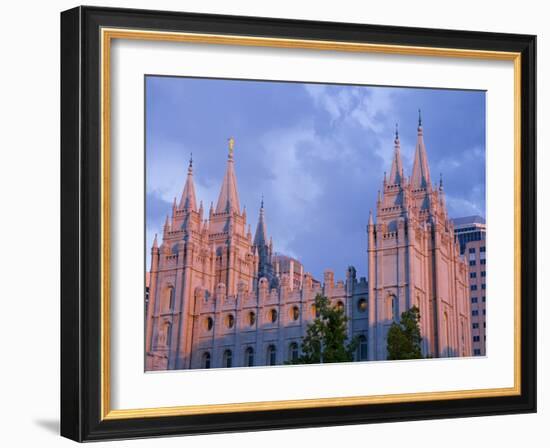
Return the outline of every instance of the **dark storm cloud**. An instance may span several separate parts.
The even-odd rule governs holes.
[[[248,220],[254,231],[262,193],[265,198],[268,233],[273,236],[275,250],[300,258],[308,271],[320,278],[325,267],[333,269],[338,278],[343,278],[346,267],[351,264],[357,267],[359,275],[366,275],[366,227],[369,210],[375,209],[376,193],[381,186],[384,171],[390,171],[395,125],[398,121],[406,175],[410,173],[416,137],[418,107],[422,109],[424,132],[433,182],[437,183],[442,172],[450,217],[474,214],[485,215],[485,97],[483,92],[424,89],[334,86],[285,83],[188,79],[184,78],[147,78],[147,243],[150,247],[154,233],[160,232],[165,215],[170,212],[172,199],[180,194],[184,183],[189,155],[193,153],[195,178],[198,200],[203,200],[206,211],[211,201],[216,201],[225,168],[228,136],[234,136],[236,168],[241,205],[247,206]]]

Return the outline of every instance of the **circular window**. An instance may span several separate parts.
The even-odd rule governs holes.
[[[251,311],[248,315],[248,322],[250,326],[252,326],[254,325],[256,321],[256,317],[255,313]]]
[[[300,311],[298,307],[299,306],[293,306],[291,310],[291,318],[295,321],[297,321],[299,319],[300,315]]]
[[[207,317],[205,323],[206,328],[209,332],[213,327],[213,321],[212,317]]]
[[[226,318],[226,326],[229,328],[233,328],[235,322],[234,321],[234,316],[232,314],[228,314]]]
[[[269,314],[270,320],[273,323],[275,323],[277,320],[278,315],[276,310],[274,309],[272,309]]]
[[[358,311],[363,312],[365,312],[367,309],[367,300],[363,298],[359,300],[357,305],[358,309]]]

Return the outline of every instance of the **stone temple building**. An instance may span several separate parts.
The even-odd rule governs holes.
[[[152,249],[145,328],[145,369],[152,370],[209,368],[282,364],[299,356],[302,338],[309,323],[316,317],[315,298],[318,293],[327,296],[333,306],[341,307],[348,317],[348,337],[357,337],[359,342],[355,359],[359,361],[387,359],[386,336],[391,323],[399,320],[400,314],[414,305],[420,308],[423,355],[432,357],[471,356],[470,312],[466,266],[453,235],[453,226],[447,215],[442,183],[437,188],[432,185],[420,119],[412,177],[405,177],[401,160],[399,139],[396,131],[393,161],[389,178],[384,177],[383,188],[378,197],[375,222],[371,213],[367,226],[368,244],[368,278],[358,278],[354,266],[347,267],[344,280],[335,281],[333,270],[326,269],[322,282],[313,278],[299,260],[274,252],[274,244],[267,232],[267,214],[262,200],[254,236],[248,223],[246,210],[240,204],[235,170],[234,141],[230,139],[226,170],[216,206],[211,205],[207,214],[196,198],[191,160],[181,199],[173,204],[171,216],[166,218],[160,246],[155,236]]]
[[[386,336],[392,322],[398,320],[401,313],[415,305],[420,309],[420,322],[423,355],[433,357],[471,356],[471,342],[468,267],[460,253],[459,242],[455,239],[453,222],[448,218],[442,179],[437,188],[432,185],[421,120],[419,116],[417,140],[411,177],[405,177],[401,159],[399,135],[396,131],[392,164],[389,178],[384,177],[382,192],[378,196],[376,212],[376,224],[369,216],[368,233],[369,336],[368,341],[369,359],[386,359]]]

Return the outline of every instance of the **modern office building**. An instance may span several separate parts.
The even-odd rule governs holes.
[[[472,341],[473,356],[482,356],[486,355],[486,302],[487,298],[486,283],[486,226],[485,219],[479,216],[467,216],[469,217],[458,218],[453,220],[455,227],[455,234],[461,247],[461,251],[469,265],[469,284],[471,309]]]
[[[452,219],[454,227],[455,234],[459,242],[461,255],[465,253],[466,244],[471,241],[479,241],[485,239],[486,227],[485,219],[478,215],[476,215],[463,217]]]

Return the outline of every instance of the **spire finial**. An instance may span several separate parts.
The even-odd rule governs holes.
[[[442,189],[443,189],[443,181],[442,174],[440,171],[440,175],[439,188]]]
[[[398,127],[398,123],[396,123],[395,126],[395,138],[397,142],[399,139]]]
[[[157,235],[157,233],[155,233],[154,238],[153,244],[153,248],[158,248]]]
[[[234,145],[235,141],[233,137],[231,137],[228,139],[229,157],[231,160],[233,157]]]
[[[418,126],[421,127],[422,127],[422,119],[421,114],[421,110],[419,107],[418,112]]]
[[[265,208],[264,207],[264,195],[262,192],[261,199],[261,209]]]
[[[237,182],[234,167],[233,153],[234,147],[234,138],[230,137],[228,140],[228,156],[225,173],[218,198],[216,208],[216,213],[240,213],[240,204],[237,186]]]

